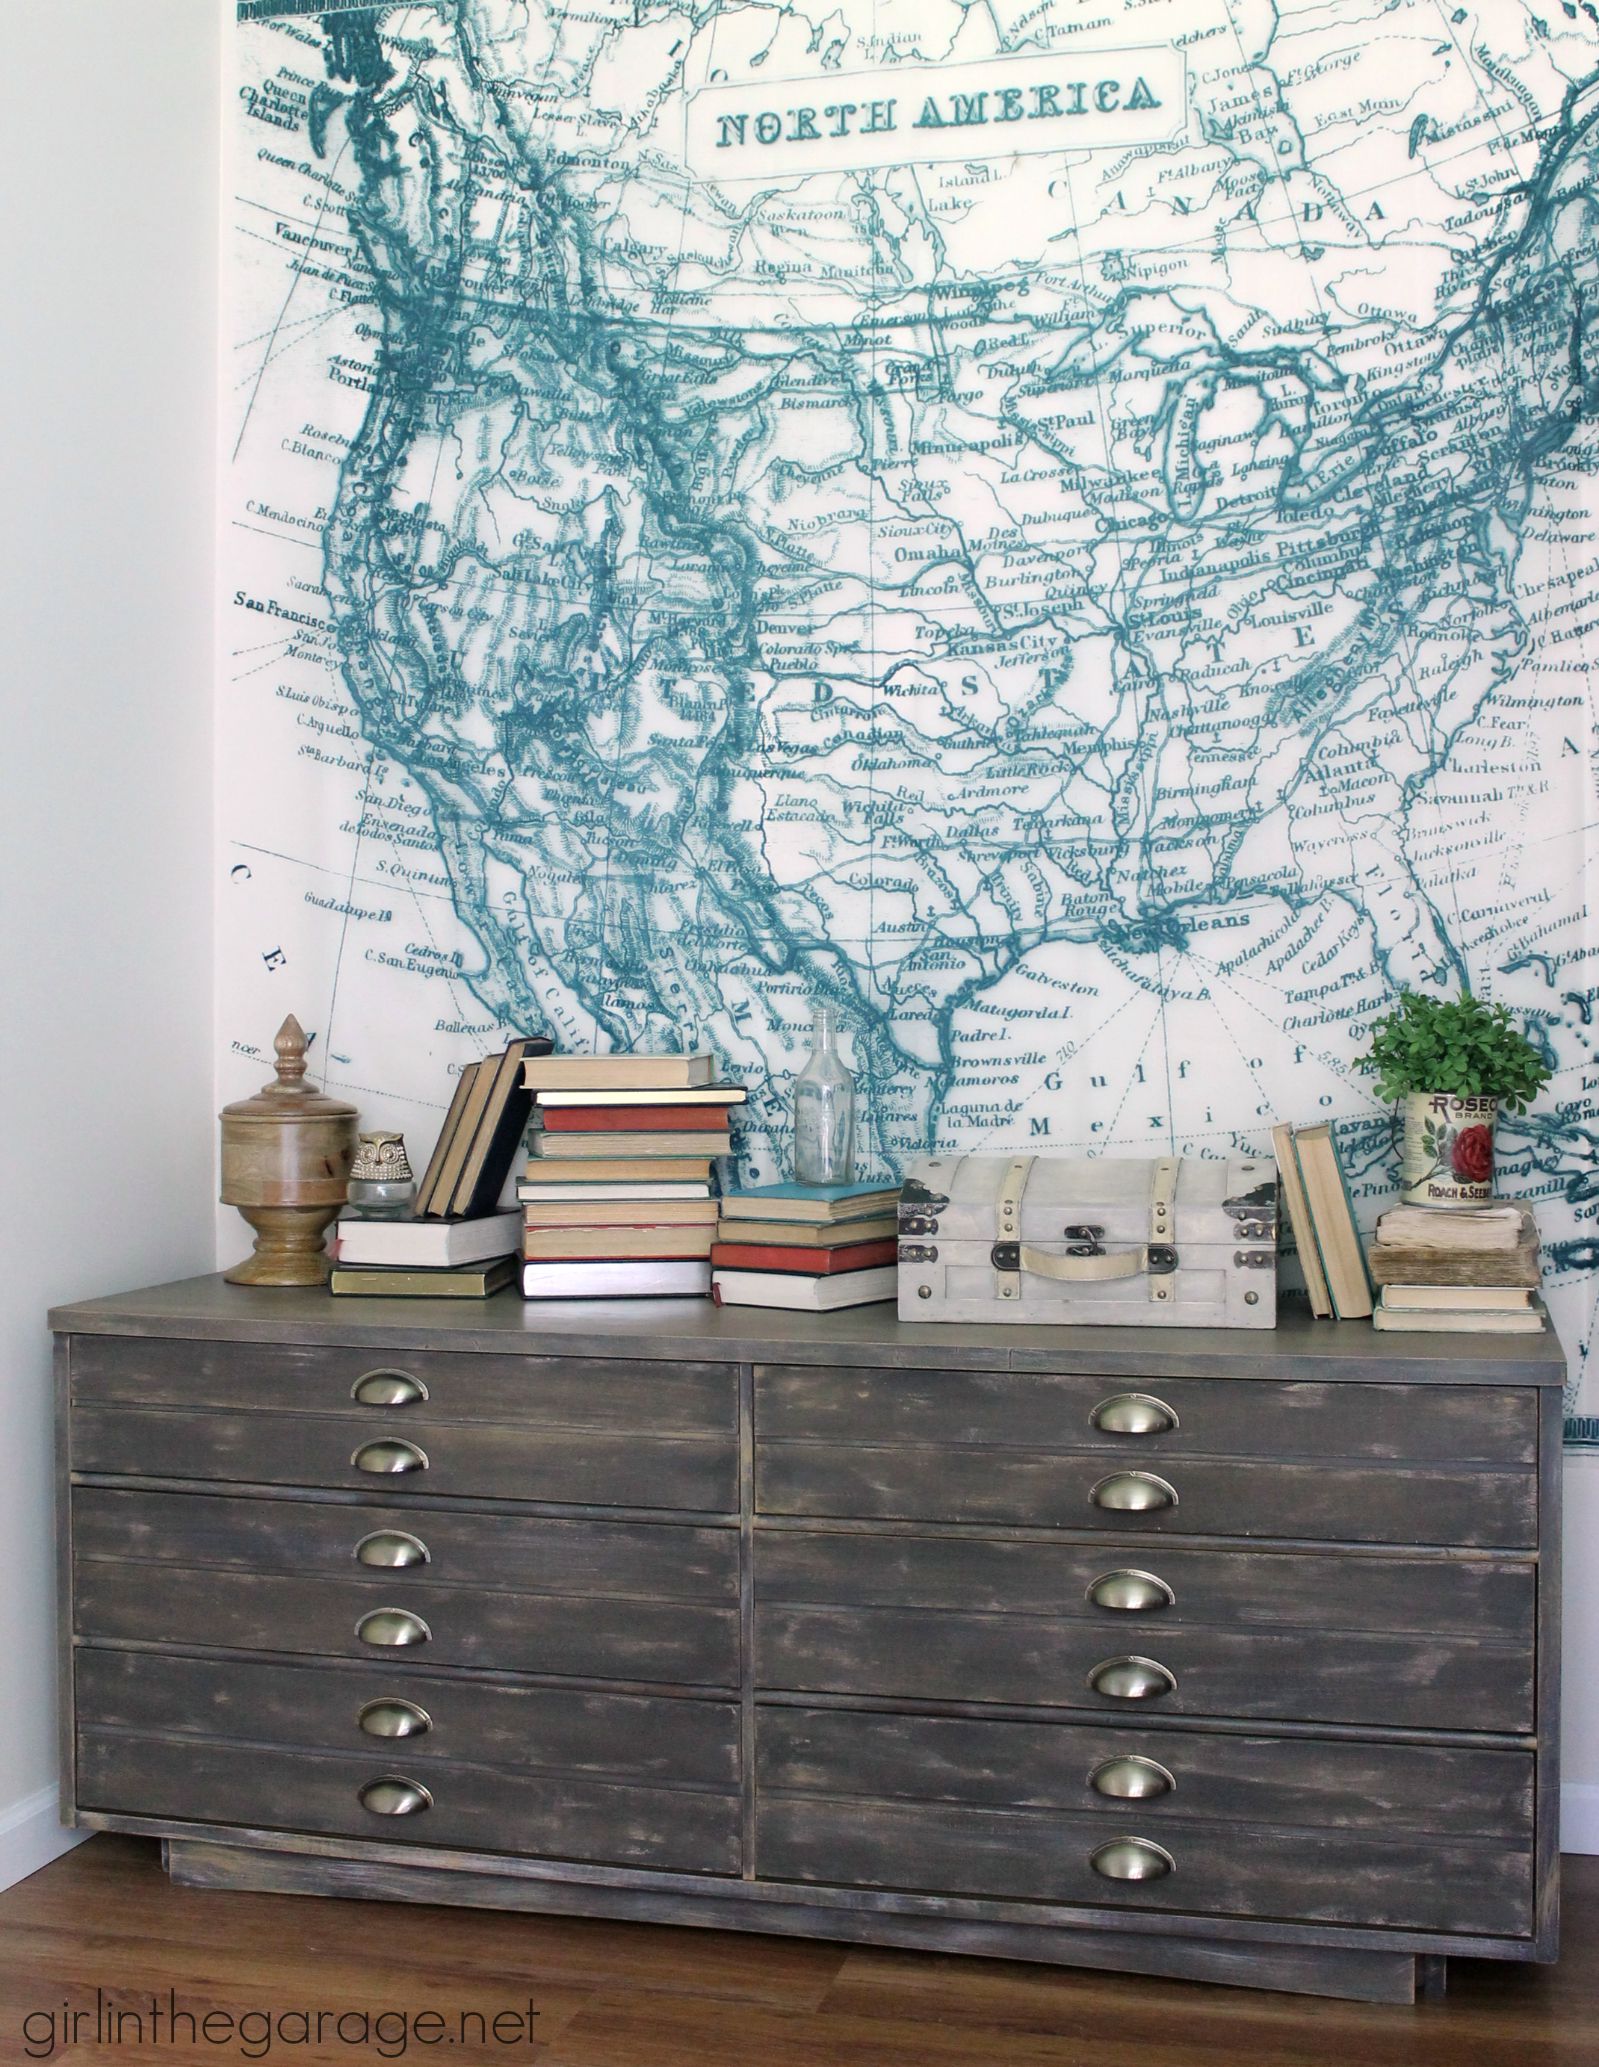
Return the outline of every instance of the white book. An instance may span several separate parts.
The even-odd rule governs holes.
[[[1530,1287],[1501,1287],[1441,1284],[1427,1285],[1388,1284],[1382,1288],[1380,1305],[1387,1310],[1465,1311],[1470,1310],[1522,1310],[1533,1305],[1534,1295]]]
[[[382,1265],[411,1268],[445,1268],[472,1264],[519,1252],[522,1244],[523,1215],[514,1210],[455,1221],[402,1219],[382,1220],[345,1216],[338,1221],[335,1231],[337,1261],[342,1265]]]
[[[699,1105],[713,1108],[745,1103],[749,1094],[743,1085],[713,1082],[703,1085],[645,1089],[541,1089],[536,1102],[541,1106],[554,1108],[608,1107],[613,1108],[688,1105]]]
[[[701,1259],[585,1262],[531,1262],[524,1265],[522,1287],[525,1299],[585,1299],[633,1297],[688,1296],[704,1297],[710,1289],[710,1263]]]
[[[715,1270],[712,1279],[713,1293],[719,1304],[824,1312],[895,1299],[897,1295],[897,1267],[893,1265],[847,1272],[831,1277],[816,1277],[775,1272],[732,1270]]]
[[[1528,1334],[1543,1331],[1547,1323],[1542,1306],[1520,1309],[1480,1309],[1430,1310],[1393,1308],[1378,1305],[1372,1317],[1374,1328],[1380,1332],[1435,1332],[1469,1334]]]
[[[559,1182],[518,1182],[515,1195],[521,1202],[569,1202],[578,1204],[612,1201],[705,1200],[712,1198],[709,1181],[690,1180],[652,1181]]]

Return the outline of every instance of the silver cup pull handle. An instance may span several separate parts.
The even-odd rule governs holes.
[[[427,1788],[418,1783],[399,1776],[386,1776],[365,1784],[359,1791],[359,1799],[362,1806],[373,1814],[389,1817],[409,1816],[423,1813],[432,1806],[432,1798]]]
[[[360,1539],[354,1550],[354,1559],[367,1567],[386,1569],[408,1569],[430,1562],[430,1553],[426,1544],[418,1537],[404,1531],[383,1530],[374,1532]]]
[[[1173,1791],[1177,1783],[1170,1771],[1155,1761],[1138,1755],[1121,1755],[1104,1760],[1090,1772],[1088,1784],[1093,1791],[1105,1798],[1120,1800],[1153,1800]]]
[[[1127,1882],[1142,1882],[1163,1878],[1175,1871],[1175,1862],[1171,1854],[1162,1847],[1147,1840],[1135,1837],[1123,1837],[1102,1844],[1091,1854],[1090,1865],[1095,1873],[1106,1879]]]
[[[1179,1506],[1178,1494],[1170,1482],[1152,1473],[1128,1470],[1109,1474],[1094,1485],[1089,1496],[1092,1504],[1103,1511],[1141,1513],[1159,1511]]]
[[[351,1399],[362,1405],[386,1407],[402,1407],[427,1401],[429,1394],[424,1382],[400,1370],[379,1369],[360,1375],[351,1388]]]
[[[1167,1583],[1154,1574],[1134,1569],[1121,1569],[1100,1574],[1086,1590],[1086,1597],[1091,1604],[1106,1611],[1140,1613],[1155,1612],[1176,1604],[1174,1591]]]
[[[370,1475],[404,1475],[428,1470],[428,1456],[417,1445],[401,1439],[381,1439],[361,1445],[352,1455],[351,1462],[353,1468]]]
[[[432,1720],[425,1710],[413,1703],[397,1699],[379,1699],[367,1703],[358,1711],[357,1722],[364,1734],[381,1739],[396,1740],[418,1737],[427,1733],[432,1727]]]
[[[407,1647],[427,1643],[431,1638],[431,1632],[426,1622],[420,1617],[407,1611],[382,1607],[364,1614],[356,1625],[355,1634],[362,1643],[380,1647]]]
[[[1100,1432],[1129,1436],[1146,1436],[1171,1432],[1180,1426],[1176,1411],[1156,1396],[1138,1393],[1123,1393],[1102,1400],[1090,1414],[1091,1425]]]
[[[1167,1668],[1156,1661],[1141,1656],[1123,1656],[1102,1661],[1088,1673],[1088,1685],[1093,1691],[1111,1699],[1127,1701],[1146,1701],[1161,1698],[1176,1690],[1176,1676]]]

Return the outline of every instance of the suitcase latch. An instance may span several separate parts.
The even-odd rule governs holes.
[[[1064,1240],[1074,1245],[1067,1250],[1070,1255],[1094,1255],[1104,1253],[1100,1238],[1105,1230],[1099,1226],[1079,1224],[1066,1226],[1063,1231]]]

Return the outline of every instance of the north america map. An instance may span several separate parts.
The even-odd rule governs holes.
[[[930,1146],[1119,1155],[1267,1152],[1274,1119],[1335,1121],[1364,1226],[1395,1195],[1396,1124],[1353,1058],[1399,988],[1472,989],[1513,1007],[1555,1071],[1534,1111],[1501,1126],[1501,1183],[1538,1206],[1552,1315],[1572,1353],[1569,1434],[1599,1441],[1599,1376],[1583,1398],[1599,1252],[1598,984],[1585,888],[1595,856],[1594,690],[1599,634],[1599,11],[1586,4],[1412,0],[449,0],[323,9],[253,0],[235,33],[225,208],[221,1026],[226,1097],[253,1089],[282,1013],[299,1013],[326,1083],[426,1155],[459,1068],[520,1032],[548,1029],[561,1047],[704,1044],[752,1088],[738,1166],[746,1182],[787,1175],[789,1087],[819,998],[840,1010],[872,1173]]]

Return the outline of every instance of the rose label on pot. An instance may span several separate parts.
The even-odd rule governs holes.
[[[1495,1130],[1499,1101],[1492,1097],[1415,1091],[1406,1097],[1404,1143],[1401,1175],[1406,1203],[1428,1206],[1479,1205],[1492,1197]]]

